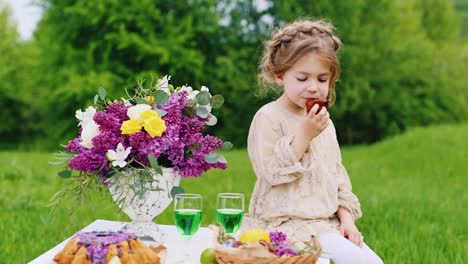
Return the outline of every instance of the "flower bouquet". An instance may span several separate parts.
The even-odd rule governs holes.
[[[165,170],[170,169],[173,174],[179,177],[198,177],[212,168],[224,169],[228,166],[225,158],[215,151],[221,149],[226,150],[233,146],[230,142],[224,142],[217,137],[201,133],[208,126],[214,126],[217,120],[210,110],[219,108],[225,100],[221,95],[211,95],[208,88],[203,85],[199,91],[188,86],[174,88],[170,83],[170,76],[166,76],[144,88],[144,82],[139,82],[132,95],[127,92],[128,97],[117,100],[108,99],[104,88],[99,88],[98,93],[94,98],[94,104],[85,109],[76,111],[76,116],[78,123],[78,136],[67,143],[63,152],[57,153],[58,164],[65,164],[65,169],[58,174],[66,178],[72,178],[72,182],[54,196],[55,204],[64,199],[74,196],[82,198],[88,189],[94,186],[103,187],[112,187],[115,179],[129,179],[118,183],[125,182],[134,195],[140,195],[149,190],[170,192],[171,197],[184,190],[176,185],[167,191],[169,185],[153,184],[160,182],[153,174],[163,175]]]
[[[216,239],[215,244],[216,260],[218,264],[264,264],[284,264],[288,263],[311,264],[316,263],[321,252],[321,246],[318,240],[313,236],[310,241],[304,242],[295,242],[287,240],[286,234],[278,231],[268,232],[262,229],[253,229],[245,231],[237,241],[228,235],[219,226],[210,225],[209,228],[214,231]]]

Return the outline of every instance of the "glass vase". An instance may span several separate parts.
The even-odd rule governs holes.
[[[179,185],[180,177],[172,168],[163,168],[162,176],[154,170],[149,170],[141,171],[135,170],[122,175],[112,177],[109,187],[110,192],[114,201],[125,214],[129,216],[132,221],[125,226],[124,230],[133,233],[142,239],[163,243],[167,240],[167,235],[152,221],[168,207],[173,199],[170,194],[172,187]],[[138,175],[144,173],[144,176]]]

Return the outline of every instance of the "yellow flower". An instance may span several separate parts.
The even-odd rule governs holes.
[[[137,120],[128,120],[123,122],[121,128],[122,134],[126,134],[130,135],[141,131],[142,128],[142,124]]]
[[[155,111],[151,110],[146,110],[140,113],[139,118],[135,119],[128,120],[123,122],[121,128],[122,134],[126,134],[130,135],[135,133],[140,132],[143,127],[150,136],[154,138],[156,136],[161,136],[164,131],[166,130],[166,126],[164,121]]]
[[[145,99],[147,101],[152,105],[154,104],[155,100],[156,99],[152,96],[146,96]]]
[[[143,111],[140,115],[140,117],[143,121],[154,118],[159,118],[159,114],[158,116],[157,112],[150,110],[147,110]]]
[[[161,136],[164,131],[166,130],[166,126],[164,120],[163,121],[155,111],[148,110],[143,112],[140,116],[144,123],[144,127],[150,136],[154,138],[156,136]]]

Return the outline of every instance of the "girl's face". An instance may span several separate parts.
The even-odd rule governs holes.
[[[310,53],[299,60],[288,70],[283,74],[277,75],[275,78],[277,84],[283,87],[284,91],[283,95],[278,99],[294,112],[300,113],[306,107],[306,100],[310,98],[317,99],[326,99],[328,95],[331,72],[329,64],[323,62],[321,58],[314,53]]]

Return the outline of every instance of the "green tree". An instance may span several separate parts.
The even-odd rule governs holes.
[[[218,11],[218,16],[223,20],[216,26],[218,34],[217,53],[211,67],[206,67],[212,86],[218,88],[225,97],[225,104],[218,119],[220,129],[216,130],[216,134],[233,142],[236,147],[245,147],[250,123],[256,111],[271,98],[260,97],[256,77],[262,42],[265,38],[266,24],[262,19],[263,15],[267,14],[267,10],[259,11],[252,1],[239,0],[241,1],[223,1],[224,5]]]
[[[118,0],[86,1],[44,0],[45,12],[35,35],[39,46],[44,51],[42,60],[44,72],[41,84],[48,89],[42,101],[48,106],[48,112],[44,126],[50,141],[74,137],[71,133],[76,133],[76,123],[72,118],[76,109],[86,107],[100,85],[111,89],[111,95],[117,95],[124,92],[122,88],[134,85],[137,78],[154,74],[160,76],[166,74],[173,75],[172,82],[177,85],[189,84],[197,88],[206,84],[214,94],[221,93],[225,98],[225,104],[221,110],[213,112],[218,116],[219,124],[209,131],[227,140],[231,140],[237,146],[245,145],[249,125],[253,115],[264,101],[256,97],[256,73],[260,44],[266,27],[260,20],[261,15],[251,1],[222,1],[206,0],[184,1],[128,1],[124,7]]]
[[[49,88],[45,101],[50,107],[48,122],[44,123],[48,130],[48,138],[55,139],[71,138],[76,123],[73,119],[74,111],[89,104],[98,87],[105,86],[115,98],[125,93],[124,88],[128,88],[136,84],[136,79],[143,76],[168,74],[174,76],[172,80],[177,86],[189,82],[198,88],[206,77],[204,68],[209,52],[205,56],[203,47],[208,46],[203,40],[212,41],[210,36],[213,30],[210,26],[217,22],[210,12],[216,1],[181,1],[173,2],[148,0],[140,1],[129,1],[123,6],[121,0],[89,1],[44,0],[45,12],[35,35],[40,48],[45,51],[42,58],[44,73],[41,83]]]
[[[16,26],[11,17],[11,11],[9,7],[0,3],[0,60],[3,64],[0,68],[0,105],[4,106],[0,112],[0,134],[2,147],[13,147],[21,140],[30,142],[34,137],[38,129],[33,122],[37,117],[34,105],[35,92],[33,89],[34,81],[31,77],[34,73],[34,66],[36,62],[37,54],[37,49],[29,43],[20,42]]]

